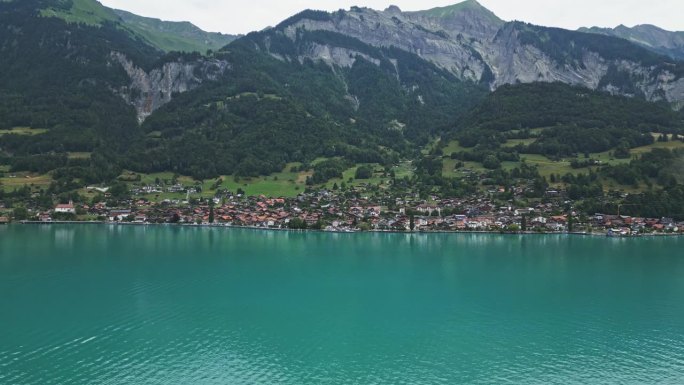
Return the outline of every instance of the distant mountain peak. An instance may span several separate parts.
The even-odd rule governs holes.
[[[394,5],[390,5],[386,10],[385,8],[385,12],[395,14],[401,14],[402,12],[402,11],[398,6]]]
[[[677,60],[684,60],[684,32],[671,32],[654,25],[646,24],[637,25],[631,28],[621,24],[614,28],[602,28],[598,27],[584,28],[579,29],[580,32],[592,33],[617,37],[624,39],[653,51],[659,54],[666,55]]]
[[[500,22],[504,22],[488,9],[480,4],[477,0],[467,0],[465,1],[448,6],[434,8],[422,11],[414,12],[412,13],[433,18],[446,18],[465,12],[477,13],[491,19]]]

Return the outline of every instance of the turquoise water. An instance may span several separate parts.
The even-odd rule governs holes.
[[[46,226],[17,225],[0,227],[0,384],[491,384],[684,383],[684,258],[682,238],[619,239],[546,236],[359,234],[330,234],[171,227]]]

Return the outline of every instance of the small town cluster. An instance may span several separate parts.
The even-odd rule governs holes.
[[[248,227],[270,229],[306,229],[341,232],[372,231],[511,232],[606,234],[610,236],[634,236],[648,234],[684,234],[684,222],[678,222],[670,218],[640,218],[621,215],[595,214],[589,215],[563,210],[569,202],[562,198],[562,192],[550,191],[555,199],[529,207],[502,206],[485,197],[477,197],[442,199],[432,196],[428,201],[415,196],[400,198],[385,196],[381,199],[365,197],[363,186],[343,192],[324,190],[307,191],[291,198],[272,198],[264,196],[249,196],[223,191],[210,198],[200,199],[177,199],[155,202],[146,198],[151,191],[133,190],[131,199],[119,203],[119,207],[108,207],[104,200],[90,205],[70,203],[56,205],[53,210],[32,213],[30,222],[51,223],[59,221],[89,221],[126,224],[174,224]],[[0,216],[0,223],[9,223],[9,218]],[[181,186],[177,192],[190,190]]]

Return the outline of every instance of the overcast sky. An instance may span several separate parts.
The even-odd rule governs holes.
[[[361,6],[377,9],[384,9],[391,4],[397,5],[404,10],[420,10],[457,3],[459,0],[360,0],[354,1],[340,0],[156,0],[100,0],[103,4],[113,8],[123,9],[140,15],[176,21],[190,21],[205,30],[234,34],[245,33],[274,25],[286,18],[304,9],[319,9],[333,11],[341,8],[346,9],[353,5]],[[684,31],[684,0],[480,0],[480,3],[505,20],[519,20],[541,25],[575,29],[585,26],[615,27],[621,23],[631,27],[638,24],[654,24],[669,30]]]

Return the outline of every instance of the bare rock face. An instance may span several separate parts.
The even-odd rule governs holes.
[[[360,52],[346,48],[335,47],[319,44],[312,44],[304,54],[300,58],[300,60],[306,59],[319,60],[331,65],[335,65],[344,68],[351,68],[356,61],[360,57],[376,65],[380,65],[380,61]]]
[[[618,67],[635,75],[635,87],[650,101],[667,100],[676,106],[684,104],[684,81],[662,67],[650,67],[634,62],[607,59],[595,52],[585,49],[582,55],[573,62],[559,62],[534,45],[525,43],[514,23],[505,23],[474,0],[469,0],[460,4],[418,12],[403,12],[397,7],[392,6],[384,11],[353,7],[348,11],[337,11],[328,20],[303,18],[285,27],[282,33],[294,40],[298,30],[319,30],[335,32],[355,38],[369,45],[380,47],[396,47],[415,54],[451,72],[461,79],[477,82],[486,82],[492,90],[506,84],[537,82],[561,82],[593,89],[602,89],[629,96],[617,86],[602,82],[611,67]],[[348,67],[354,64],[354,53],[339,48],[319,45],[312,48],[304,57],[325,62],[331,66]]]
[[[130,85],[113,90],[129,103],[134,106],[137,112],[138,119],[141,123],[156,110],[165,104],[171,101],[174,94],[186,92],[191,90],[208,80],[216,80],[230,67],[229,63],[220,60],[204,59],[188,62],[182,60],[166,63],[160,68],[156,68],[148,72],[136,66],[123,54],[113,51],[110,56],[113,62],[123,67],[130,79]]]

